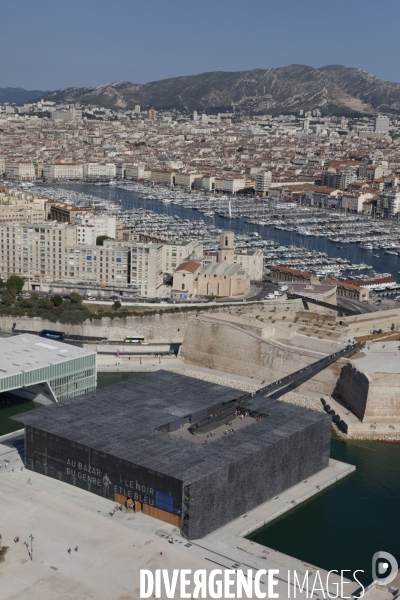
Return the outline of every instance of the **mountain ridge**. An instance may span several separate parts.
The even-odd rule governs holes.
[[[115,109],[133,109],[138,103],[144,110],[152,107],[157,110],[165,109],[194,110],[212,112],[246,112],[251,114],[264,113],[278,114],[282,112],[292,113],[302,109],[307,110],[319,108],[325,114],[374,114],[378,112],[393,114],[400,113],[400,83],[383,80],[361,69],[339,65],[329,65],[318,68],[297,64],[283,67],[232,72],[220,71],[171,78],[141,84],[127,81],[119,81],[94,87],[73,87],[48,93],[40,97],[58,102],[77,102]]]
[[[27,90],[23,88],[17,87],[19,88],[8,87],[6,88],[0,88],[0,103],[6,103],[6,102],[19,104],[32,102],[43,96],[47,95],[49,92],[49,90],[44,91],[38,90]]]

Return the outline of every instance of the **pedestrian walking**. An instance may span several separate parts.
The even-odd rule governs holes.
[[[77,546],[74,548],[75,552],[78,552],[78,546]]]
[[[68,548],[67,551],[69,555],[71,552],[71,548]]]

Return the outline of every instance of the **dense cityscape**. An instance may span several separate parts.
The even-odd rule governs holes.
[[[179,221],[174,228],[171,217],[155,228],[154,215],[125,211],[115,198],[101,201],[91,195],[54,189],[54,184],[76,183],[112,186],[135,192],[142,197],[194,208],[209,217],[243,218],[250,223],[294,232],[302,236],[324,236],[336,242],[356,242],[363,248],[397,254],[400,242],[397,222],[380,224],[377,218],[394,218],[400,207],[398,181],[397,120],[384,116],[355,118],[321,117],[321,110],[299,111],[298,115],[235,117],[233,113],[212,115],[195,112],[189,117],[174,111],[142,111],[139,105],[133,111],[119,111],[93,106],[60,105],[45,100],[21,106],[6,104],[1,106],[0,169],[3,173],[0,222],[11,224],[2,231],[2,238],[11,237],[12,245],[2,245],[2,278],[17,274],[31,282],[31,289],[49,291],[52,282],[79,283],[117,288],[121,296],[128,290],[136,298],[171,297],[171,286],[164,283],[184,261],[199,261],[201,271],[217,260],[218,228],[207,228],[201,219],[195,232]],[[381,289],[383,280],[393,274],[380,272],[364,273],[373,266],[331,259],[319,253],[310,261],[288,259],[286,247],[271,247],[255,233],[250,240],[242,236],[237,239],[233,262],[245,269],[248,281],[236,289],[249,292],[249,281],[260,281],[277,260],[281,265],[313,270],[317,275],[353,280],[354,272],[368,280],[377,280],[375,287]],[[139,269],[132,253],[139,251],[150,255]],[[177,298],[198,295],[194,280],[185,290]],[[46,227],[30,229],[15,225],[16,220],[37,225],[49,221]],[[44,252],[46,235],[52,235],[52,252]],[[103,236],[104,248],[97,258],[96,239]],[[338,228],[348,230],[347,238],[338,235]],[[394,280],[386,281],[388,289],[396,287]],[[39,253],[33,240],[38,240],[42,239]],[[333,217],[327,221],[326,209],[332,211]],[[205,291],[204,296],[225,295]]]
[[[171,418],[171,400],[166,397],[159,427],[168,432],[160,452],[166,452],[177,433],[188,439],[187,462],[194,434],[201,445],[236,432],[244,416],[265,422],[264,396],[282,399],[289,420],[294,410],[312,410],[318,444],[330,434],[330,418],[338,440],[400,440],[397,403],[381,399],[381,371],[390,371],[394,394],[400,372],[394,365],[400,328],[396,256],[400,255],[400,229],[397,217],[400,210],[398,120],[386,116],[326,117],[317,109],[279,116],[144,110],[119,110],[41,100],[27,105],[4,103],[0,109],[0,217],[2,302],[1,306],[4,352],[18,356],[28,341],[34,353],[36,345],[54,349],[66,339],[77,348],[55,368],[42,354],[38,373],[16,379],[11,364],[4,369],[5,404],[17,396],[29,403],[58,405],[84,393],[80,411],[90,409],[84,399],[96,388],[96,370],[138,374],[157,367],[162,370],[150,385],[185,389],[185,374],[196,394],[212,395],[210,384],[238,388],[260,400],[232,399],[225,426],[218,415],[203,425],[201,404],[196,407],[187,427]],[[178,462],[168,475],[182,478],[183,504],[178,487],[161,489],[149,474],[140,476],[158,488],[157,499],[113,485],[115,502],[166,522],[187,539],[202,538],[222,526],[230,537],[230,523],[250,509],[268,511],[270,495],[297,484],[299,476],[281,486],[277,479],[259,493],[268,501],[258,507],[243,495],[240,508],[229,504],[230,486],[223,490],[225,514],[219,515],[219,503],[209,505],[207,527],[203,522],[201,499],[190,493],[194,473],[178,470]],[[59,436],[56,414],[27,413],[23,404],[17,418],[31,431],[45,430],[58,441],[51,451],[57,464],[76,442],[118,455],[118,450],[81,437],[74,426],[64,442]],[[330,467],[337,469],[337,478],[346,477],[354,469],[318,449],[319,466],[302,449],[292,446],[292,453],[303,452],[303,479],[312,477],[315,492],[331,484]],[[107,474],[77,482],[70,466],[59,478],[111,499]],[[50,453],[37,439],[26,448],[25,468],[47,475],[50,458],[42,463],[35,458],[37,451]],[[156,459],[129,453],[127,458],[150,472]],[[264,444],[251,427],[241,432],[243,443]],[[354,392],[355,381],[367,375],[370,389]],[[136,388],[144,399],[149,375]],[[111,462],[107,468],[114,481],[121,476]],[[120,410],[130,411],[123,394],[118,401]],[[258,488],[253,473],[247,471],[250,487]],[[35,342],[38,333],[54,345]],[[140,436],[148,417],[142,412]],[[254,539],[263,534],[253,525]],[[219,477],[210,464],[209,477]],[[285,500],[287,507],[302,499]],[[255,337],[247,339],[249,326]]]

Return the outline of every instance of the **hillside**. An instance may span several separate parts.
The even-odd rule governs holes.
[[[377,112],[394,113],[400,112],[400,84],[382,80],[362,70],[335,65],[326,66],[318,69],[302,65],[290,65],[285,67],[265,70],[261,69],[238,72],[214,72],[174,78],[143,84],[138,84],[125,81],[107,84],[94,88],[70,88],[49,93],[45,98],[57,101],[100,105],[109,108],[133,108],[135,104],[140,104],[142,108],[202,110],[210,112],[238,110],[244,110],[254,113],[266,113],[293,112],[299,109],[320,108],[324,113],[337,114],[363,113],[368,114]]]
[[[0,104],[6,102],[19,104],[32,102],[33,101],[44,96],[49,93],[48,91],[32,90],[28,90],[21,88],[14,88],[9,87],[5,88],[0,88]]]

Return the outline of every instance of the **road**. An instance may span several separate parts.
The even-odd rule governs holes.
[[[359,314],[366,313],[375,312],[379,310],[375,304],[365,302],[361,302],[356,300],[345,298],[338,298],[338,306],[342,306],[347,309],[355,311],[361,313]]]

